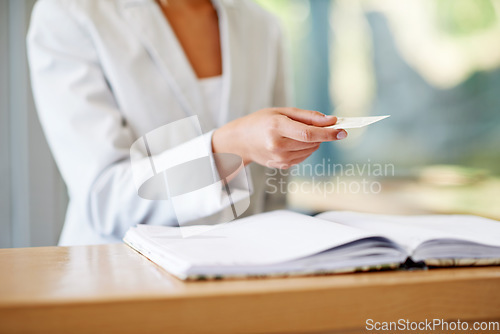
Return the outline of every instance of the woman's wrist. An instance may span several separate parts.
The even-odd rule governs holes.
[[[214,131],[212,138],[212,151],[215,153],[230,153],[235,154],[239,156],[243,159],[243,163],[246,165],[252,162],[247,153],[245,147],[241,132],[237,131],[237,119],[221,127]]]

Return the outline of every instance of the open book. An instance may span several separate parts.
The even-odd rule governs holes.
[[[172,274],[181,279],[207,279],[229,277],[271,276],[284,276],[357,271],[386,268],[397,268],[408,260],[433,266],[476,265],[500,264],[500,222],[480,217],[463,215],[393,216],[347,212],[326,212],[313,217],[287,211],[274,211],[241,219],[215,227],[211,226],[203,233],[204,226],[188,226],[181,229],[193,229],[191,237],[184,238],[177,227],[139,225],[129,230],[124,239],[127,244]]]

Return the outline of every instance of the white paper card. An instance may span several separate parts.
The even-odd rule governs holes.
[[[390,117],[390,115],[385,115],[383,116],[360,117],[338,117],[336,124],[332,126],[329,126],[326,128],[341,129],[360,128],[366,126],[384,119]]]

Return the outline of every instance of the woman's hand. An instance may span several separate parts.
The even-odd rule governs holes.
[[[212,145],[214,153],[233,153],[242,157],[245,165],[252,161],[265,166],[277,168],[288,168],[303,161],[319,148],[320,142],[332,141],[345,138],[347,134],[345,130],[340,130],[323,127],[334,125],[338,119],[334,116],[328,116],[316,111],[303,110],[295,108],[270,108],[260,110],[249,115],[235,120],[221,127],[214,132],[212,140]]]

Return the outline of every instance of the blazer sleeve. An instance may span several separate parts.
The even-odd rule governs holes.
[[[28,57],[31,72],[32,88],[40,120],[57,164],[68,188],[71,201],[82,207],[80,211],[82,223],[90,224],[92,228],[102,235],[121,238],[129,227],[137,224],[170,225],[176,222],[175,212],[167,201],[153,201],[140,198],[134,184],[130,159],[130,147],[136,138],[122,115],[101,67],[98,54],[91,38],[85,27],[73,14],[70,1],[40,0],[35,6],[27,39]],[[211,132],[205,136],[209,145],[211,138]]]

